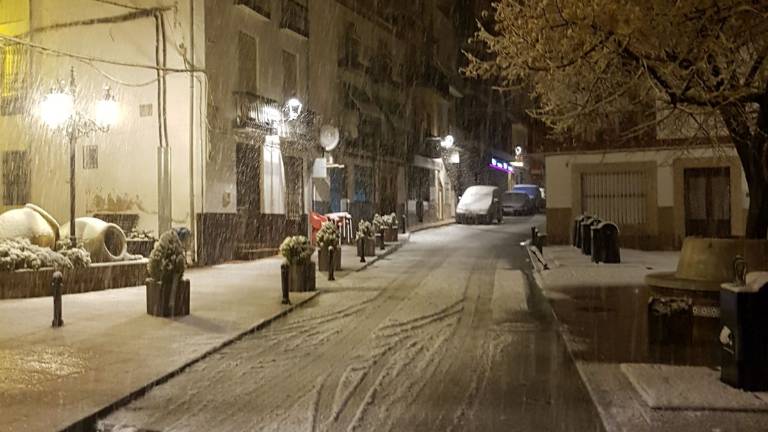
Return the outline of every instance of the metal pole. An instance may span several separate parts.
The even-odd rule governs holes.
[[[70,219],[69,234],[70,246],[74,249],[77,245],[75,224],[76,212],[76,143],[77,139],[76,134],[77,124],[77,119],[75,118],[70,126],[69,140],[70,162],[70,198]]]
[[[70,224],[69,235],[70,245],[73,249],[77,246],[75,222],[76,214],[76,152],[77,132],[79,119],[77,113],[74,113],[72,118],[69,123],[69,141],[70,163]],[[70,68],[70,90],[74,101],[76,94],[76,85],[75,81],[74,68]]]
[[[290,305],[291,303],[289,297],[289,263],[281,263],[281,277],[282,299],[282,304]]]
[[[362,237],[357,240],[357,249],[361,264],[366,262],[365,255],[365,239],[366,238]]]
[[[334,273],[335,269],[335,260],[336,248],[332,246],[328,248],[328,267],[328,280],[331,281],[335,281]]]
[[[56,328],[63,326],[62,309],[62,291],[63,277],[61,272],[57,271],[53,274],[51,285],[53,298],[53,307],[54,305],[52,327]]]

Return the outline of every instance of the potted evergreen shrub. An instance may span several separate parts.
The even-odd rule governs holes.
[[[189,314],[190,306],[190,283],[188,279],[183,279],[186,261],[184,248],[176,232],[171,229],[162,235],[150,254],[147,267],[149,276],[146,280],[147,313],[154,316],[165,317],[184,316]]]
[[[373,224],[369,221],[361,220],[358,225],[356,236],[357,241],[363,241],[364,256],[375,256],[375,233]]]
[[[315,288],[315,268],[311,259],[314,249],[307,238],[304,236],[290,236],[285,238],[280,247],[280,252],[288,264],[289,268],[288,283],[289,287],[289,291],[313,291]]]
[[[329,248],[332,247],[335,249],[333,260],[335,270],[341,270],[341,253],[339,233],[335,223],[331,222],[325,222],[317,233],[316,238],[318,249],[318,269],[321,271],[328,271],[329,267],[328,263],[329,259]]]
[[[391,213],[390,215],[386,215],[382,216],[382,227],[384,234],[384,242],[398,242],[398,222],[396,213]]]

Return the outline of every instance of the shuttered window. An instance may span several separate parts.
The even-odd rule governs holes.
[[[603,220],[609,220],[621,225],[638,225],[645,224],[647,220],[647,212],[648,176],[646,171],[628,171],[585,173],[581,175],[581,197],[582,211],[591,215],[597,215]]]

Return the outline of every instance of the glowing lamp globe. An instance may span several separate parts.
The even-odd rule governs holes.
[[[53,128],[60,127],[70,120],[74,113],[74,100],[72,95],[63,91],[54,91],[46,95],[40,106],[40,116],[47,125]]]
[[[286,104],[288,111],[288,117],[290,120],[294,120],[298,118],[301,112],[303,105],[297,98],[291,98]]]
[[[454,144],[454,139],[452,135],[447,135],[440,143],[442,147],[446,149],[450,149]]]
[[[98,125],[102,127],[111,127],[117,124],[117,122],[119,115],[119,108],[117,102],[113,99],[104,99],[97,102],[95,113],[95,120]]]

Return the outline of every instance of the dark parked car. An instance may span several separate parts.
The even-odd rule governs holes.
[[[526,193],[533,202],[537,212],[545,207],[545,203],[539,186],[532,184],[519,184],[512,187],[512,192],[521,192]]]
[[[504,215],[531,215],[535,213],[537,209],[532,199],[524,192],[505,192],[502,196],[501,202]]]
[[[470,186],[460,198],[456,211],[456,222],[460,224],[465,223],[481,223],[490,224],[495,220],[499,223],[503,223],[503,216],[500,199],[501,193],[498,187],[492,186]]]

